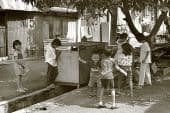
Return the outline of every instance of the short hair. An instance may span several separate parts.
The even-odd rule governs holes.
[[[124,55],[125,53],[125,56],[133,54],[132,53],[132,46],[130,44],[126,43],[122,45],[123,53]]]
[[[119,35],[121,36],[118,38],[123,39],[127,39],[128,35],[127,33],[123,33]]]
[[[51,44],[53,44],[51,45],[61,46],[61,41],[57,38],[53,40]]]
[[[106,49],[104,50],[104,54],[106,57],[110,57],[112,55],[112,51],[108,49]]]
[[[55,34],[56,38],[60,38],[62,36],[60,35],[56,35]]]
[[[21,45],[21,41],[17,40],[13,41],[13,49],[17,49],[16,48],[15,46],[17,45]]]

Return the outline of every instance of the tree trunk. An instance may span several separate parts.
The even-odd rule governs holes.
[[[136,37],[138,40],[138,34],[141,34],[136,28],[132,20],[131,16],[129,12],[129,9],[127,3],[128,5],[127,1],[124,0],[123,3],[123,7],[121,7],[122,12],[124,13],[126,17],[126,21],[131,31]],[[151,42],[151,38],[153,38],[157,33],[161,25],[166,18],[167,16],[167,12],[162,12],[162,13],[157,20],[152,30],[151,31],[150,35],[146,38],[150,40],[148,40],[150,44]]]
[[[117,29],[117,6],[114,6],[113,10],[112,8],[111,19],[111,28],[110,33],[111,31],[110,36],[111,34],[110,39],[110,43],[111,45],[115,43],[117,38],[117,31],[116,33]]]
[[[136,37],[138,40],[138,34],[141,34],[136,28],[133,22],[130,14],[128,9],[126,5],[122,6],[124,7],[121,7],[122,12],[124,13],[126,17],[126,21],[131,31]],[[147,38],[150,44],[151,44],[151,40],[157,33],[161,25],[166,18],[167,16],[167,12],[162,12],[162,13],[157,20],[153,28],[154,29],[152,29],[150,34]]]
[[[122,12],[125,14],[126,18],[125,19],[131,31],[136,37],[137,39],[138,37],[136,36],[140,33],[135,26],[133,22],[130,14],[128,8],[127,10],[126,6],[122,7],[121,8]]]
[[[166,26],[166,28],[170,36],[170,25],[168,21],[168,17],[167,17],[164,22]]]

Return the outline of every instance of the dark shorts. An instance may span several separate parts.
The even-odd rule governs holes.
[[[114,79],[101,79],[101,83],[103,88],[108,89],[114,89]]]

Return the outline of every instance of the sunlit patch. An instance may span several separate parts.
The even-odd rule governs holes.
[[[27,4],[28,3],[23,2],[23,0],[0,0],[0,7],[3,9],[7,9],[18,10],[33,11],[38,11],[38,9],[33,5],[35,4],[32,5],[31,3]]]

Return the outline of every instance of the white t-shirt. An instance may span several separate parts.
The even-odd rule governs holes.
[[[140,55],[140,61],[142,64],[142,62],[145,58],[148,51],[149,53],[147,59],[146,57],[146,62],[144,63],[151,63],[151,50],[149,45],[148,42],[144,42],[141,46]]]
[[[51,65],[55,67],[57,66],[56,54],[55,50],[56,51],[51,45],[50,43],[47,47],[45,58],[45,62],[50,64]]]
[[[113,79],[114,77],[112,71],[113,71],[114,59],[112,58],[106,58],[102,60],[101,63],[101,67],[102,71],[101,69],[101,74],[104,75],[102,79]]]

